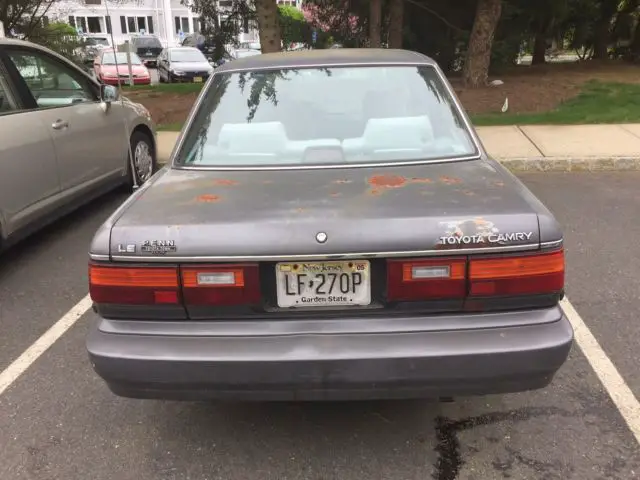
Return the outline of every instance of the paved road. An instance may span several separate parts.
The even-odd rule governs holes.
[[[581,351],[577,347],[551,387],[546,390],[514,395],[467,399],[444,405],[418,401],[311,404],[265,404],[241,405],[123,400],[110,394],[88,365],[83,341],[93,314],[87,313],[0,396],[0,479],[73,480],[335,479],[346,480],[383,479],[488,480],[497,479],[628,480],[640,478],[640,448]],[[569,298],[636,394],[640,395],[640,376],[637,351],[640,271],[639,173],[603,174],[533,174],[520,177],[544,200],[566,226]],[[0,366],[2,370],[86,293],[86,247],[96,227],[123,199],[122,195],[112,194],[59,223],[0,258]]]

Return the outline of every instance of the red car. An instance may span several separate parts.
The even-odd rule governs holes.
[[[118,83],[126,85],[130,84],[129,69],[127,63],[127,52],[115,52],[112,50],[103,50],[100,54],[94,61],[94,71],[97,79],[104,84],[118,85]],[[151,84],[151,80],[150,73],[141,60],[135,53],[130,53],[131,65],[131,71],[134,85],[146,85]]]

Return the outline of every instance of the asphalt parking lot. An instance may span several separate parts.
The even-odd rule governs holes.
[[[84,338],[94,314],[86,313],[0,394],[0,479],[71,480],[339,479],[344,480],[387,479],[483,480],[500,479],[640,479],[640,445],[618,408],[637,409],[637,399],[624,394],[624,386],[640,397],[640,354],[638,350],[640,293],[640,172],[613,173],[527,174],[520,177],[558,217],[565,227],[567,259],[567,294],[571,302],[627,384],[607,383],[608,391],[595,373],[604,360],[575,346],[569,360],[548,389],[520,394],[464,399],[438,404],[423,401],[301,404],[215,404],[125,400],[112,395],[91,369],[84,348]],[[0,257],[0,371],[4,370],[87,294],[87,247],[96,228],[125,197],[121,194],[111,194],[38,234]],[[631,416],[631,428],[639,428],[638,417]],[[609,394],[619,398],[616,407]]]

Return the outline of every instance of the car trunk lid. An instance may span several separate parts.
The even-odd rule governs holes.
[[[507,248],[512,249],[536,248],[540,241],[538,218],[519,182],[497,170],[491,163],[479,160],[414,166],[367,168],[338,168],[317,170],[239,171],[229,172],[169,170],[136,198],[114,225],[111,235],[111,254],[123,260],[130,256],[160,260],[168,256],[186,261],[207,259],[220,260],[239,258],[337,257],[343,255],[384,256],[443,250]],[[320,243],[316,237],[321,231],[327,235],[326,241]]]

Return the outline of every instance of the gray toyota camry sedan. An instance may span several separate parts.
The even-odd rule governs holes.
[[[565,264],[561,229],[549,210],[515,177],[488,156],[444,75],[432,60],[415,52],[383,49],[334,49],[258,55],[227,63],[215,70],[195,104],[168,164],[135,193],[98,229],[90,248],[90,292],[98,317],[86,340],[92,366],[115,394],[132,398],[262,400],[326,400],[423,397],[434,398],[514,392],[546,387],[566,360],[573,341],[573,331],[558,302],[563,297]]]

